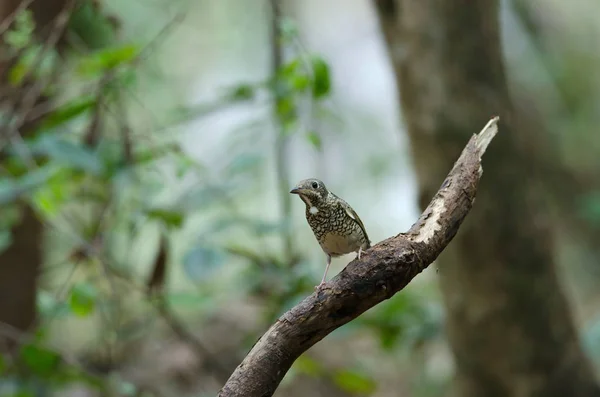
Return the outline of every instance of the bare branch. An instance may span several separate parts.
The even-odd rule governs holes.
[[[434,261],[452,239],[474,203],[481,172],[481,157],[497,131],[498,117],[489,122],[481,133],[472,137],[428,207],[408,232],[386,239],[363,253],[361,260],[354,260],[319,292],[312,294],[279,318],[257,342],[240,365],[236,369],[219,393],[220,397],[242,396],[247,397],[266,397],[272,395],[295,360],[303,353],[334,330],[354,319],[367,310],[389,298],[402,289],[418,274]]]
[[[104,102],[106,94],[106,85],[111,78],[112,73],[105,73],[99,81],[96,96],[96,101],[93,110],[91,121],[84,137],[84,143],[89,147],[95,149],[100,142],[101,134],[101,128]]]
[[[166,271],[167,265],[167,243],[168,245],[167,238],[161,234],[159,247],[159,251],[154,262],[154,265],[150,276],[146,284],[147,284],[148,294],[151,295],[155,294],[160,294],[164,293]]]
[[[31,85],[24,93],[19,105],[16,100],[13,110],[16,114],[12,122],[6,127],[6,131],[0,131],[0,135],[3,135],[8,138],[19,132],[27,120],[29,114],[39,99],[44,89],[56,76],[51,75],[46,78],[35,80]],[[34,66],[27,70],[22,80],[26,82],[30,80],[35,72],[39,67],[44,57],[58,42],[62,36],[67,26],[73,10],[76,5],[77,0],[68,0],[63,8],[57,16],[52,30],[49,34],[34,62]]]

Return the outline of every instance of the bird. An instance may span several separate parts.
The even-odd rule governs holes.
[[[315,178],[301,180],[289,193],[297,194],[306,205],[305,215],[308,223],[327,258],[326,268],[321,283],[314,288],[318,290],[325,284],[326,277],[331,263],[332,257],[336,257],[353,252],[357,252],[357,258],[361,259],[361,253],[372,246],[363,223],[353,208],[345,201],[328,190],[324,183],[320,180]]]

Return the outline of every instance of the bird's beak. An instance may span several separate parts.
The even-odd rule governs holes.
[[[298,194],[302,193],[302,190],[304,190],[298,187],[293,188],[290,192],[292,194]]]

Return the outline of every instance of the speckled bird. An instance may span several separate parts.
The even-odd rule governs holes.
[[[320,288],[325,282],[332,258],[353,252],[357,252],[357,258],[360,259],[361,253],[370,247],[370,241],[361,219],[348,203],[328,190],[324,183],[318,179],[313,178],[300,181],[289,193],[298,194],[306,206],[306,219],[323,251],[327,256],[327,265],[321,282],[316,288]]]

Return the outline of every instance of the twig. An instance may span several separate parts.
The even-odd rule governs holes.
[[[6,133],[6,137],[10,138],[19,131],[26,121],[30,111],[34,106],[47,82],[55,76],[51,76],[47,79],[37,79],[28,90],[24,93],[23,98],[20,102],[21,106],[17,109],[18,104],[15,101],[16,118],[8,125]],[[63,8],[56,18],[54,26],[38,55],[34,63],[34,66],[29,69],[23,79],[23,81],[27,81],[39,66],[48,50],[54,47],[62,35],[66,27],[77,0],[68,0]]]
[[[165,236],[161,234],[159,246],[159,251],[154,262],[154,265],[150,277],[147,282],[147,290],[149,295],[157,294],[161,294],[164,292],[166,271],[167,261],[167,240]]]
[[[497,131],[497,116],[479,134],[472,137],[430,204],[417,221],[407,232],[384,240],[362,254],[361,260],[354,260],[322,289],[312,294],[279,318],[257,342],[220,391],[218,397],[267,397],[272,395],[291,366],[300,355],[334,330],[354,319],[367,310],[393,296],[436,259],[453,238],[474,203],[481,172],[481,159],[487,146]]]
[[[102,112],[104,106],[105,92],[105,87],[107,83],[111,78],[112,72],[108,72],[103,75],[98,84],[96,96],[96,101],[93,108],[92,118],[87,131],[85,135],[84,142],[89,148],[95,149],[100,141],[102,117],[103,113]]]
[[[158,32],[156,36],[149,41],[141,50],[140,53],[129,63],[132,64],[139,65],[140,63],[148,58],[150,50],[159,44],[161,39],[175,26],[184,18],[184,12],[180,11]],[[118,67],[109,71],[103,76],[97,89],[100,90],[113,81],[118,75],[117,71]],[[33,116],[37,117],[41,117],[56,110],[56,106],[46,106],[42,109],[34,109],[35,111],[33,115],[29,114],[25,121],[29,121]],[[73,47],[81,55],[86,55],[86,52],[80,48]],[[106,104],[102,103],[104,110],[111,111]]]
[[[121,141],[123,153],[123,160],[125,164],[129,167],[134,166],[133,149],[133,145],[131,135],[131,129],[129,124],[127,121],[127,112],[126,107],[121,94],[124,90],[120,90],[116,100],[120,122],[121,136]]]

